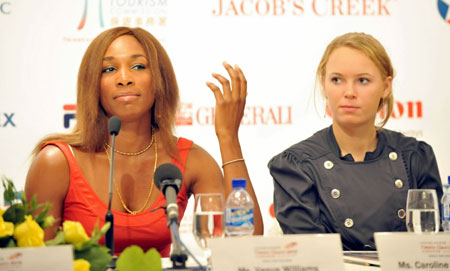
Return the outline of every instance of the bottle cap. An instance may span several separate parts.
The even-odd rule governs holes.
[[[238,188],[244,188],[245,190],[246,186],[246,179],[233,179],[232,182],[232,187],[233,189]]]

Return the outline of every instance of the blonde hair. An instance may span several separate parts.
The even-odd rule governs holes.
[[[102,64],[105,52],[113,41],[122,35],[130,35],[137,39],[142,46],[149,60],[149,67],[152,78],[152,86],[155,91],[155,102],[151,109],[151,125],[160,135],[160,139],[169,155],[176,158],[176,143],[173,135],[176,113],[179,102],[178,86],[171,62],[165,50],[156,38],[148,32],[140,28],[116,27],[103,32],[94,39],[86,50],[79,68],[77,88],[77,110],[76,114],[77,122],[72,132],[68,134],[53,134],[42,139],[32,152],[35,156],[44,144],[50,141],[62,141],[87,152],[98,152],[103,150],[103,145],[108,139],[107,123],[108,118],[100,102],[100,82],[102,74]]]
[[[364,33],[348,33],[337,37],[328,45],[323,55],[316,72],[316,82],[320,83],[323,91],[323,84],[326,71],[326,66],[330,56],[334,50],[343,47],[347,47],[361,51],[373,61],[381,73],[383,80],[390,76],[390,77],[394,78],[394,70],[389,57],[385,49],[381,43],[372,36]],[[382,109],[383,116],[378,128],[382,128],[388,121],[392,113],[394,101],[392,86],[387,97],[381,99],[378,108],[378,112]]]

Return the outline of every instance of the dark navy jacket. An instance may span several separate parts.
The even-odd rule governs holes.
[[[442,185],[434,153],[430,145],[426,143],[390,130],[383,129],[377,132],[378,142],[376,151],[367,153],[363,162],[355,162],[350,154],[343,157],[340,156],[340,150],[330,126],[316,133],[309,138],[294,145],[271,159],[268,166],[274,181],[274,206],[276,217],[285,234],[302,233],[341,233],[344,250],[367,250],[375,249],[373,232],[406,231],[405,218],[405,209],[408,188],[423,188],[436,189],[438,200],[442,197]]]

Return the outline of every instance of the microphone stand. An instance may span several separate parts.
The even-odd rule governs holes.
[[[178,227],[177,223],[172,221],[170,224],[171,235],[173,243],[173,252],[170,257],[173,264],[173,268],[164,268],[163,271],[184,271],[197,270],[206,271],[209,269],[205,266],[203,266],[189,250],[187,246],[183,243],[179,235]],[[185,264],[187,257],[186,252],[196,262],[198,266],[194,267],[186,267]]]
[[[112,187],[113,183],[113,179],[114,173],[113,175],[114,167],[113,165],[114,161],[114,155],[115,139],[116,133],[113,132],[112,135],[111,151],[111,155],[110,162],[111,160],[110,170],[110,174],[109,195],[108,210],[105,216],[105,223],[110,222],[110,227],[105,235],[105,245],[109,250],[112,257],[111,262],[107,266],[106,271],[112,271],[116,269],[116,263],[117,257],[114,256],[114,219],[113,214],[111,210],[112,194],[113,189]]]
[[[178,206],[176,202],[176,198],[177,192],[176,186],[168,185],[164,190],[165,192],[168,204],[166,203],[165,211],[167,216],[167,223],[171,233],[172,245],[172,252],[170,256],[172,263],[172,268],[164,269],[165,271],[178,270],[176,271],[187,270],[206,270],[206,267],[202,266],[189,250],[184,244],[181,240],[179,233],[178,210]],[[196,261],[199,267],[188,268],[186,267],[187,253]]]
[[[186,269],[186,265],[187,255],[180,243],[180,241],[178,229],[178,224],[172,221],[170,225],[169,226],[171,232],[172,244],[173,244],[172,251],[170,258],[172,262],[173,266],[173,269]]]

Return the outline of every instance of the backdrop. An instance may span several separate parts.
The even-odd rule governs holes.
[[[266,165],[271,157],[331,123],[329,118],[324,117],[324,104],[314,99],[315,70],[326,46],[335,36],[352,31],[365,32],[371,34],[382,42],[392,59],[396,74],[393,85],[396,102],[393,115],[387,127],[424,140],[433,146],[444,182],[450,173],[449,121],[450,87],[450,24],[449,0],[160,0],[46,0],[36,1],[0,0],[0,174],[13,179],[18,188],[23,188],[30,161],[30,152],[41,137],[52,132],[69,132],[75,123],[76,83],[78,69],[83,53],[92,39],[106,29],[121,25],[146,28],[162,42],[173,62],[180,89],[182,104],[177,122],[177,134],[192,139],[207,150],[221,163],[218,145],[213,126],[214,97],[205,84],[211,78],[211,72],[226,73],[221,64],[224,60],[241,66],[248,80],[248,93],[247,106],[240,132],[240,138],[248,168],[261,206],[267,234],[273,222],[270,210],[273,199],[273,182]],[[184,222],[183,230],[188,231],[192,212],[188,208]]]

